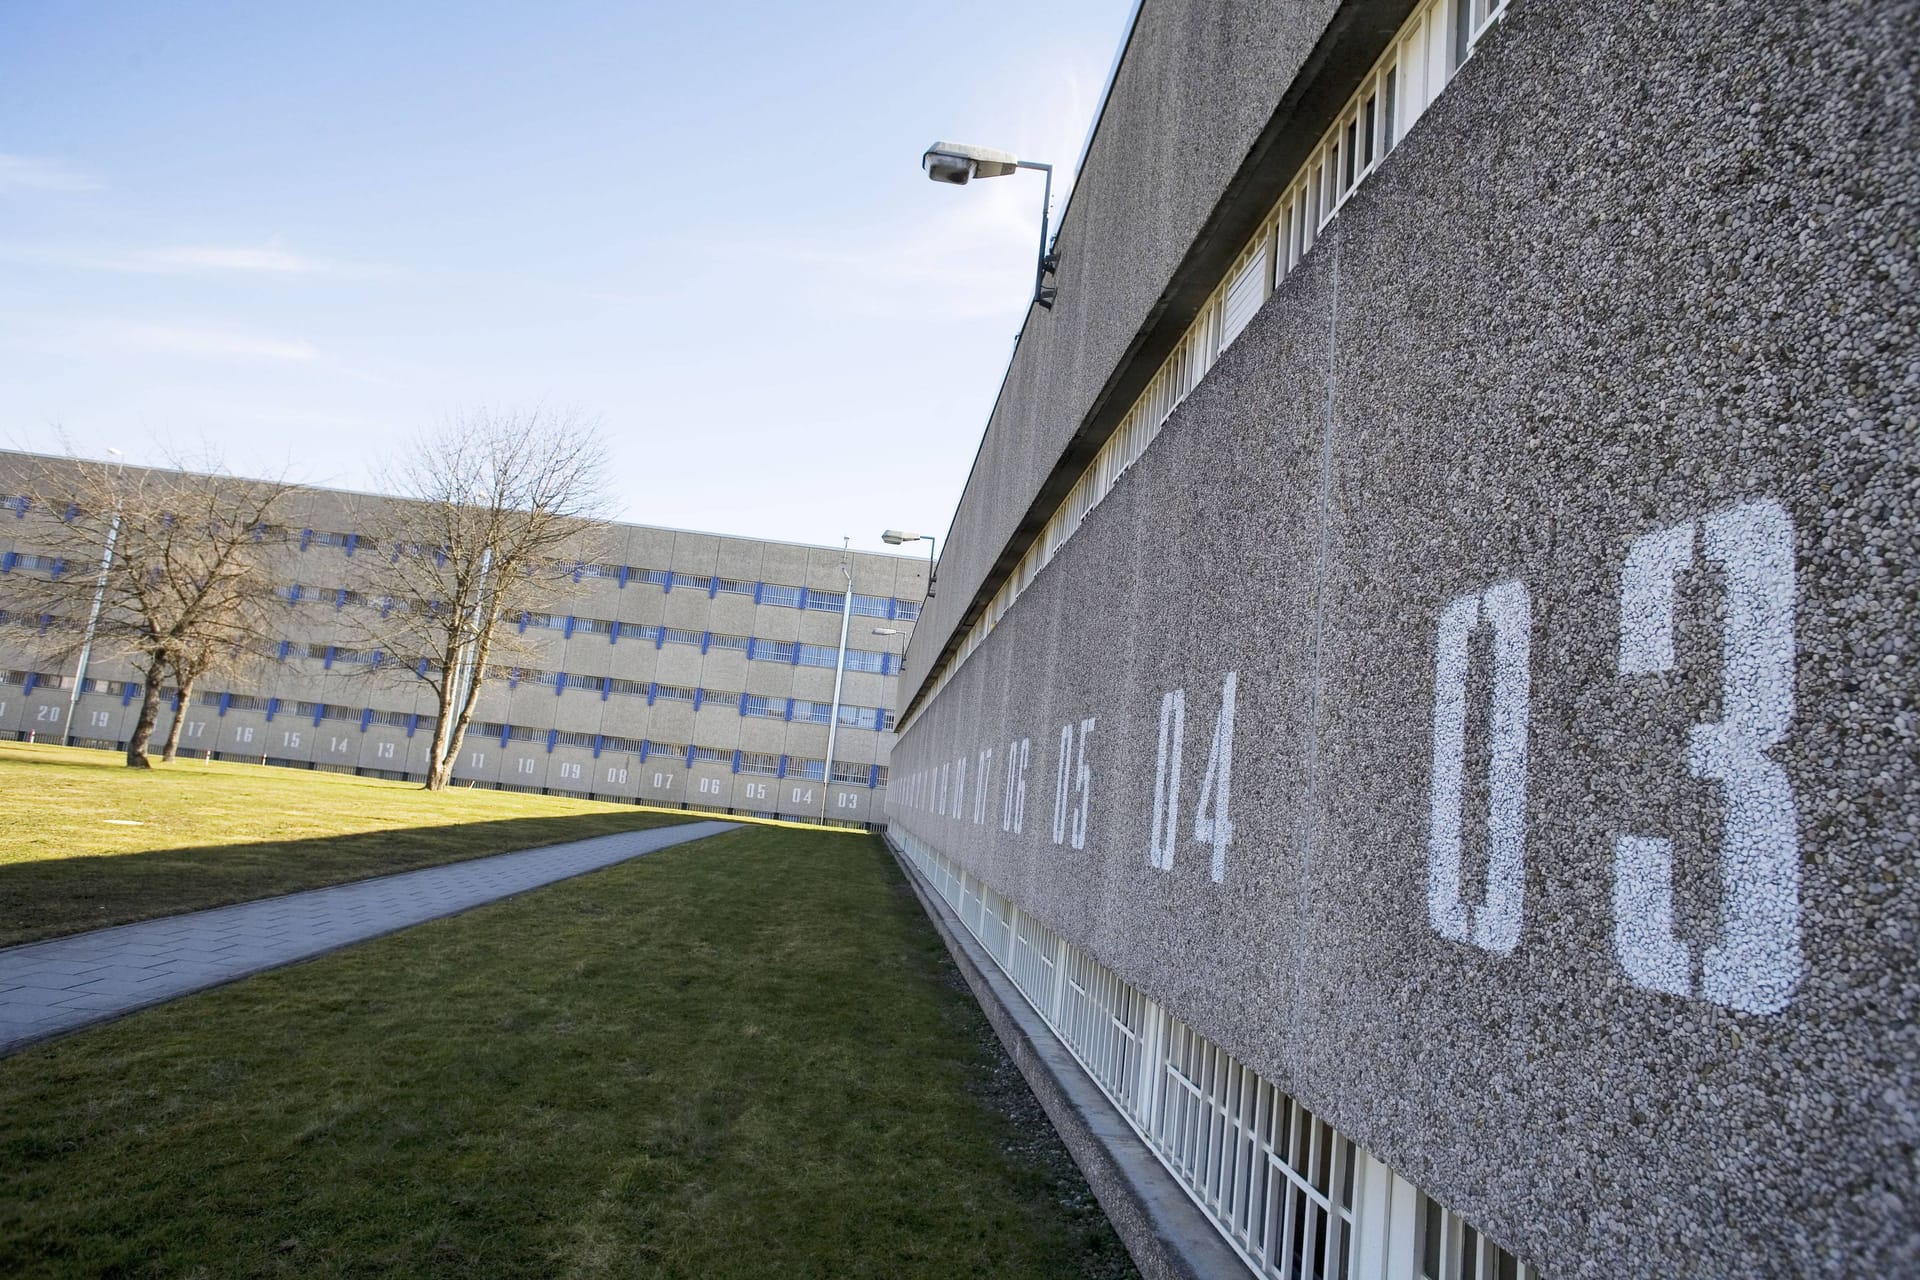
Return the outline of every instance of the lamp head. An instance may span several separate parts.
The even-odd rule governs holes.
[[[985,178],[1004,176],[1014,173],[1019,165],[1014,154],[983,147],[942,141],[934,143],[923,155],[922,165],[931,180],[956,185],[964,185],[976,177]]]
[[[889,545],[899,545],[922,540],[922,535],[896,530],[887,530],[882,533],[881,538],[883,542]]]

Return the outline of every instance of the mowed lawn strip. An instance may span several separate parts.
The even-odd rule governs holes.
[[[11,1276],[175,1275],[556,1277],[1060,1277],[1133,1275],[1122,1248],[997,1044],[884,848],[870,836],[743,828],[202,995],[0,1060],[0,1274]]]
[[[184,759],[149,771],[126,769],[119,756],[101,751],[8,743],[0,749],[0,946],[509,851],[686,821],[696,815],[558,797],[460,788],[433,794],[411,784],[322,772]]]

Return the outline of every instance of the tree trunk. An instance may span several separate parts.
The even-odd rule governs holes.
[[[161,680],[167,668],[163,654],[154,654],[151,658],[143,685],[141,705],[133,731],[128,740],[125,764],[131,768],[151,768],[148,752],[151,736],[156,725],[159,706]]]
[[[166,739],[163,754],[163,761],[172,762],[176,759],[178,744],[186,714],[191,702],[195,679],[189,679],[182,682],[178,693],[179,709],[170,726]]]

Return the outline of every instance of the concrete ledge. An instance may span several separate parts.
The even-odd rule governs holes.
[[[1114,1226],[1142,1275],[1150,1280],[1246,1280],[1249,1269],[1005,974],[937,893],[932,892],[914,865],[890,839],[886,842],[992,1026],[1086,1178],[1100,1206]]]

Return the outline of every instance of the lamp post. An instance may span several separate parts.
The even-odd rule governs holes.
[[[850,624],[853,581],[850,567],[844,560],[840,567],[845,580],[843,611],[828,736],[821,791],[820,823],[825,824],[828,801],[828,794],[832,781],[833,758],[836,742]]]
[[[881,538],[885,544],[897,546],[924,540],[929,543],[929,554],[928,558],[929,572],[926,599],[934,598],[936,539],[934,535],[923,535],[891,529],[883,532]]]
[[[115,508],[111,517],[90,610],[78,656],[75,676],[70,698],[62,745],[71,746],[74,740],[74,719],[85,680],[104,599],[122,515],[119,503],[120,493],[119,479],[124,473],[123,451],[110,447],[106,452],[115,459]]]
[[[932,181],[963,186],[973,179],[1007,176],[1020,169],[1040,170],[1045,178],[1038,258],[1033,301],[1045,309],[1052,309],[1058,290],[1045,284],[1045,277],[1058,268],[1058,254],[1049,252],[1048,239],[1052,166],[1046,163],[1022,160],[1007,152],[972,145],[942,141],[934,144],[923,154],[922,166]]]

